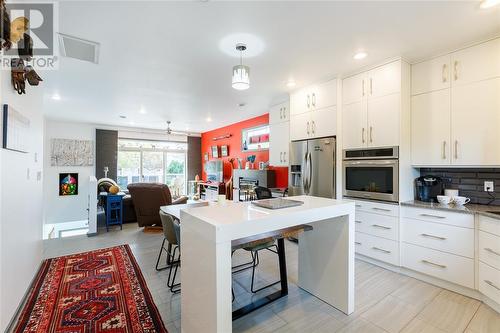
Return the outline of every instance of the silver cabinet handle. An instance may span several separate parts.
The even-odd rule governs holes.
[[[448,238],[432,235],[423,233],[423,234],[420,235],[424,237],[431,238],[441,240],[445,240]]]
[[[376,224],[373,224],[372,227],[378,228],[386,230],[389,230],[393,228],[389,227],[388,227]]]
[[[283,154],[284,153],[280,152],[280,162],[283,162],[282,156]]]
[[[370,95],[373,95],[373,81],[371,77],[370,80]]]
[[[373,250],[382,251],[380,252],[388,253],[388,254],[392,252],[390,251],[376,247],[372,247]]]
[[[361,245],[363,244],[359,242],[355,242],[356,245]]]
[[[446,77],[448,77],[447,68],[447,64],[443,64],[442,69],[442,82],[445,83],[446,83],[448,78]]]
[[[283,162],[286,162],[286,152],[283,152]]]
[[[307,107],[310,108],[310,95],[307,95]]]
[[[441,219],[445,219],[447,217],[442,216],[427,214],[424,213],[419,215],[423,217],[428,217]]]
[[[455,151],[454,155],[455,159],[458,159],[458,140],[455,140]]]
[[[363,126],[362,131],[362,143],[365,143],[365,129]]]
[[[365,81],[363,78],[362,83],[362,95],[364,98],[365,94]]]
[[[311,126],[312,133],[315,134],[316,124],[315,126],[315,121],[312,121]]]
[[[310,126],[308,121],[307,123],[307,133],[309,136],[310,132]]]
[[[355,207],[359,207],[358,208],[363,206],[360,204],[355,204]]]
[[[286,107],[284,107],[283,110],[283,119],[286,119]]]
[[[315,106],[316,106],[316,97],[314,92],[312,95],[312,105]]]
[[[442,149],[443,147],[442,154],[442,158],[445,159],[446,159],[446,141],[443,141],[443,145]]]
[[[361,224],[362,222],[363,221],[357,220],[355,220],[355,223]]]
[[[484,248],[485,251],[489,252],[498,256],[500,256],[500,253],[490,248]]]
[[[392,211],[390,209],[380,208],[376,207],[373,207],[372,210],[381,211],[388,212]]]
[[[281,109],[280,107],[280,119],[283,119],[283,112],[282,114],[283,110],[282,107]]]
[[[443,268],[443,269],[447,267],[446,265],[438,264],[432,262],[427,260],[421,260],[422,263],[437,267],[442,268]]]
[[[373,141],[373,128],[374,127],[370,126],[370,143],[374,142]]]
[[[458,74],[458,68],[459,62],[456,60],[454,63],[454,79],[455,81],[458,80],[459,75]]]
[[[496,289],[500,291],[500,287],[497,286],[492,282],[488,280],[484,280],[485,283]]]

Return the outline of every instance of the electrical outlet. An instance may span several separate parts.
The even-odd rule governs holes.
[[[492,181],[484,181],[484,191],[489,192],[494,192],[494,182]]]

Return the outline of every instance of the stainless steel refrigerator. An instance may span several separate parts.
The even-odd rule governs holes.
[[[291,142],[289,159],[290,163],[289,182],[289,195],[308,195],[329,198],[335,198],[335,177],[336,141],[335,137],[329,137],[327,138],[315,139]]]

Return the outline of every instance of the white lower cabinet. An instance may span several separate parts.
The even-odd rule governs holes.
[[[479,264],[479,291],[489,298],[496,302],[496,303],[500,304],[500,271],[480,261]]]
[[[474,260],[469,258],[423,247],[402,242],[402,256],[401,261],[403,266],[412,270],[448,281],[473,289],[474,287]]]
[[[355,241],[355,248],[357,253],[397,266],[399,266],[399,241],[394,241],[371,235],[360,232],[356,232]]]
[[[479,225],[478,246],[479,258],[478,281],[478,288],[480,292],[500,305],[500,219],[495,219],[484,216],[479,216]]]
[[[479,260],[499,270],[500,270],[500,237],[480,230],[478,239],[479,243],[478,250],[479,256]]]

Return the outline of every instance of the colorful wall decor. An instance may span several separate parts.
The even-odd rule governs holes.
[[[221,157],[225,157],[229,156],[228,147],[227,145],[223,145],[222,147],[221,145]]]
[[[94,148],[92,140],[82,140],[60,139],[55,138],[51,140],[51,166],[94,166]]]
[[[59,176],[59,195],[62,196],[78,195],[78,173],[60,173]]]
[[[215,158],[219,158],[218,146],[213,146],[211,147],[212,157]]]
[[[202,133],[201,138],[202,152],[210,151],[210,147],[214,144],[214,139],[229,133],[234,133],[231,137],[224,139],[217,140],[217,144],[228,146],[228,156],[224,158],[224,177],[226,181],[231,177],[232,171],[232,167],[237,167],[237,163],[238,159],[242,159],[243,163],[243,168],[248,155],[256,155],[255,165],[258,165],[258,162],[269,162],[269,150],[263,150],[252,152],[248,152],[242,151],[242,130],[245,129],[269,124],[269,114],[266,113],[260,116],[242,121],[234,124]],[[270,166],[269,169],[275,170],[277,187],[288,187],[288,167],[276,167]],[[202,179],[206,181],[206,174],[204,170],[205,161],[202,161]],[[233,162],[231,167],[230,159]]]

